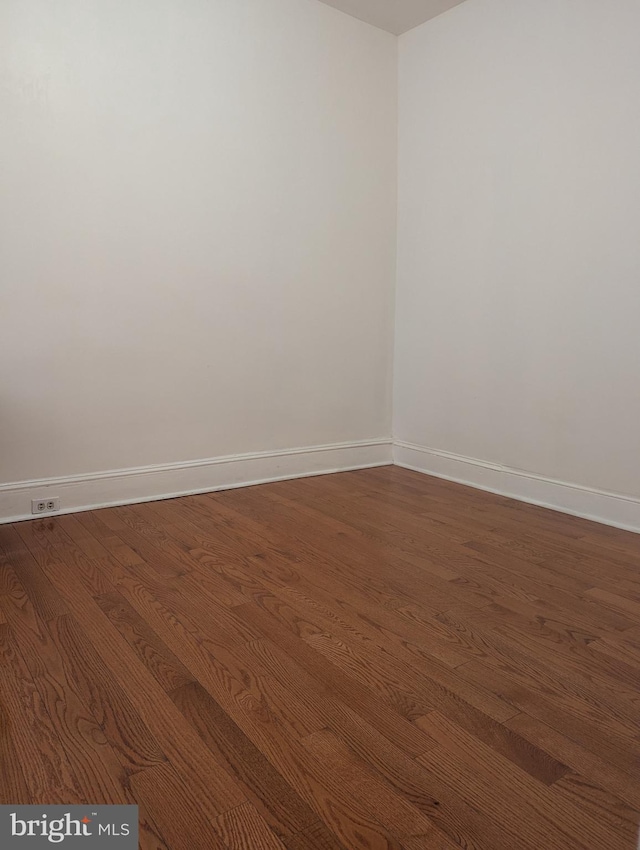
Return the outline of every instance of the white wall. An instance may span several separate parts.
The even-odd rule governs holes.
[[[395,256],[397,40],[314,0],[4,0],[0,1],[0,216],[2,308],[0,314],[0,483],[310,446],[389,438]]]
[[[396,207],[396,39],[314,0],[0,0],[0,520],[28,515],[30,497],[60,496],[63,510],[389,460]],[[640,226],[640,56],[636,45],[640,16],[637,0],[470,0],[400,38],[400,80],[398,284],[395,363],[396,462],[640,529]]]
[[[401,444],[396,459],[426,470],[639,528],[640,458],[640,5],[636,0],[470,0],[400,38],[399,222],[394,435]],[[632,498],[604,501],[592,489]],[[570,489],[550,484],[547,479],[570,483]]]

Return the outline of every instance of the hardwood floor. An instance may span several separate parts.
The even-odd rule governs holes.
[[[140,847],[149,850],[557,850],[630,850],[635,847],[640,808],[640,537],[393,467],[386,467],[0,526],[0,803],[139,803],[141,819]]]

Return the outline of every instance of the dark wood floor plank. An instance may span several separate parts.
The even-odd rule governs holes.
[[[177,771],[188,778],[194,794],[199,793],[207,797],[212,805],[216,805],[220,813],[244,801],[244,797],[229,775],[203,751],[201,740],[154,678],[140,661],[88,592],[71,581],[62,564],[52,572],[50,578],[60,591],[74,616],[106,666],[128,695],[152,735]]]
[[[635,690],[640,662],[640,653],[627,652],[627,657],[615,658],[611,653],[607,654],[604,647],[625,646],[627,633],[607,634],[601,637],[571,627],[552,618],[539,615],[528,606],[514,606],[511,601],[503,600],[499,603],[491,604],[480,610],[468,611],[464,614],[459,614],[454,623],[448,612],[438,616],[438,620],[452,628],[460,627],[464,629],[469,624],[476,624],[481,627],[492,629],[510,641],[515,634],[540,649],[541,656],[551,652],[557,662],[571,666],[577,675],[601,676],[607,679],[608,686],[618,690],[626,684]]]
[[[29,551],[15,554],[12,560],[13,569],[19,574],[20,582],[26,593],[36,613],[45,621],[67,613],[66,607],[58,594],[55,590]]]
[[[109,560],[111,553],[100,541],[98,537],[88,528],[83,524],[82,519],[89,523],[94,515],[88,512],[87,514],[70,514],[57,517],[55,521],[69,539],[70,543],[79,549],[83,554],[85,559],[91,561]]]
[[[605,789],[599,784],[572,771],[566,774],[554,783],[553,789],[558,809],[564,813],[566,804],[575,809],[586,812],[590,818],[603,825],[610,834],[618,836],[622,845],[632,846],[637,837],[640,818],[638,811],[617,798],[611,791]]]
[[[262,503],[258,505],[250,501],[251,493],[239,494],[242,500],[239,505],[235,504],[236,510],[252,509],[259,516],[263,510],[277,510],[284,511],[285,515],[293,513],[300,528],[310,540],[316,540],[319,529],[325,529],[338,536],[342,543],[347,543],[350,551],[359,551],[363,554],[372,555],[386,563],[398,563],[418,568],[424,577],[449,581],[458,577],[457,573],[448,562],[443,562],[434,543],[438,541],[437,529],[429,528],[429,539],[420,557],[401,551],[387,539],[371,540],[366,532],[350,522],[350,511],[344,511],[338,516],[321,511],[325,498],[318,504],[312,494],[307,493],[311,498],[303,501],[287,490],[272,488],[262,499]],[[312,533],[315,526],[316,534]]]
[[[402,841],[402,846],[403,850],[424,850],[428,847],[431,850],[453,850],[461,845],[455,844],[449,839],[441,836],[424,835],[407,838]]]
[[[332,833],[324,823],[318,822],[312,826],[298,833],[293,837],[284,841],[287,850],[346,850],[345,845],[338,840],[334,833]]]
[[[428,773],[372,729],[366,727],[356,713],[352,712],[339,702],[331,712],[322,704],[322,710],[327,712],[332,726],[362,760],[373,767],[387,784],[431,820],[454,841],[473,848],[490,848],[497,832],[477,813],[469,809],[460,797],[442,785],[436,776]],[[266,744],[266,750],[278,765],[283,747],[276,736],[275,746],[273,740]],[[488,836],[487,844],[473,838],[479,833]],[[305,673],[295,669],[294,675],[296,679],[303,677]],[[429,741],[430,747],[433,740],[425,735],[424,740]],[[254,648],[259,651],[260,647],[254,644]],[[266,655],[262,651],[261,660]]]
[[[593,645],[596,641],[569,641],[558,638],[557,633],[541,628],[523,628],[521,623],[506,622],[493,628],[503,641],[528,655],[533,655],[546,662],[550,674],[569,678],[586,694],[610,712],[610,716],[619,718],[635,727],[640,719],[640,696],[637,686],[639,669],[622,659],[604,655],[596,650]]]
[[[570,768],[516,733],[506,723],[498,723],[467,704],[461,703],[456,706],[447,706],[446,717],[464,730],[544,784],[551,785],[568,773]],[[429,716],[415,721],[419,727],[430,733],[431,723]]]
[[[478,648],[484,651],[482,663],[497,669],[527,688],[541,691],[561,705],[571,705],[572,711],[598,723],[605,723],[617,734],[635,739],[637,725],[640,720],[640,707],[635,683],[638,679],[627,670],[617,677],[599,671],[591,661],[591,655],[581,661],[575,648],[565,653],[559,643],[533,639],[529,630],[518,623],[515,627],[496,618],[495,605],[482,610],[480,617],[485,623],[474,631],[473,638]],[[469,619],[478,623],[478,616],[472,613]]]
[[[339,699],[359,713],[384,735],[394,742],[400,748],[413,755],[417,755],[430,746],[430,740],[414,726],[377,698],[372,691],[344,673],[302,641],[269,614],[253,604],[249,603],[237,610],[250,622],[259,627],[263,635],[275,644],[328,689]]]
[[[121,767],[110,750],[96,721],[78,700],[69,686],[52,644],[47,647],[47,663],[36,679],[32,677],[21,655],[19,641],[5,630],[3,650],[4,663],[0,666],[0,705],[5,725],[11,732],[29,793],[30,801],[34,803],[82,803],[89,793],[96,793],[107,802],[121,802],[117,798],[121,791],[119,783],[122,773]],[[116,778],[109,770],[115,764]]]
[[[16,741],[18,735],[12,726],[12,722],[6,706],[9,688],[6,684],[2,686],[2,672],[7,673],[16,662],[15,653],[15,639],[9,626],[5,623],[0,623],[0,805],[11,805],[23,801],[27,803],[31,803],[31,796],[26,782]]]
[[[185,775],[178,771],[169,762],[147,770],[141,771],[131,777],[130,784],[136,799],[142,802],[160,833],[172,850],[227,850],[215,826],[220,811],[212,798],[195,790]]]
[[[296,788],[301,796],[329,828],[346,846],[355,850],[368,850],[372,848],[387,848],[391,850],[400,850],[400,844],[393,835],[389,833],[379,821],[375,808],[371,803],[360,799],[355,788],[347,783],[344,776],[335,774],[325,763],[318,760],[298,741],[281,737],[276,729],[271,729],[274,733],[273,745],[269,751],[269,759],[289,783]]]
[[[182,686],[171,694],[172,699],[217,759],[236,780],[277,835],[287,837],[295,834],[314,824],[317,816],[292,789],[262,753],[200,684],[195,683]]]
[[[378,606],[367,605],[366,597],[359,593],[357,597],[356,610],[349,612],[356,616],[358,628],[371,630],[372,623],[382,630],[385,626],[378,626],[373,619],[374,615],[390,629],[384,633],[385,645],[389,644],[389,638],[397,637],[397,643],[403,643],[403,647],[420,654],[429,652],[453,666],[468,659],[442,640],[438,646],[438,624],[418,624],[404,621],[391,612]],[[307,578],[311,571],[305,570],[305,565],[298,560],[294,565],[297,572],[293,577],[293,570],[286,570],[283,574],[275,575],[271,555],[267,554],[258,561],[235,566],[236,576],[247,586],[251,580],[256,581],[256,573],[262,577],[262,581],[256,588],[254,584],[256,598],[264,591],[296,593],[296,589],[305,587],[306,579],[302,575],[303,569]],[[311,602],[321,596],[323,592],[318,586],[318,582],[331,591],[333,595],[329,597],[334,603],[338,597],[342,603],[342,612],[345,613],[346,599],[354,599],[356,590],[338,582],[332,574],[323,581],[324,572],[320,573],[315,569],[313,579],[315,584],[305,600]],[[410,643],[406,635],[422,642],[420,647]],[[357,610],[364,612],[366,617],[358,617]],[[201,571],[194,571],[191,577],[196,578]],[[390,630],[395,626],[398,634]],[[269,574],[268,580],[265,574],[266,570]],[[340,589],[340,597],[335,596]],[[325,591],[327,600],[329,593]]]
[[[638,599],[630,598],[628,593],[623,595],[605,590],[599,587],[586,591],[585,596],[596,600],[612,610],[629,614],[634,618],[636,623],[640,620],[640,602]]]
[[[93,537],[103,549],[107,556],[107,560],[112,558],[118,563],[125,566],[132,566],[143,562],[143,558],[121,540],[103,521],[104,511],[89,512],[76,514],[76,518],[81,527]]]
[[[48,654],[51,646],[51,636],[48,631],[44,620],[36,611],[32,602],[21,582],[16,580],[10,593],[0,595],[0,609],[3,613],[5,621],[10,625],[19,645],[20,653],[29,672],[33,676],[46,675]],[[61,611],[67,611],[64,600],[60,598]]]
[[[5,710],[0,701],[0,805],[30,804],[32,800],[21,765],[21,757],[18,752],[14,738],[14,733]]]
[[[613,830],[584,807],[577,805],[566,796],[560,800],[554,786],[549,787],[541,784],[490,748],[435,711],[430,717],[430,733],[440,741],[440,747],[418,758],[419,763],[436,764],[451,783],[463,784],[472,802],[494,816],[503,818],[506,826],[517,833],[519,828],[533,846],[546,847],[550,850],[580,850],[594,846],[605,850],[612,838],[622,846],[629,845],[629,834],[626,826]]]
[[[487,542],[481,542],[473,540],[465,544],[465,548],[470,551],[476,564],[482,564],[492,569],[499,568],[503,576],[505,572],[511,573],[515,580],[521,581],[524,576],[528,582],[535,581],[538,587],[546,587],[547,591],[557,589],[573,593],[581,593],[594,585],[594,579],[578,569],[567,568],[562,570],[554,569],[552,565],[540,564],[532,564],[525,560],[509,555]]]
[[[392,466],[44,519],[0,528],[0,803],[139,803],[141,850],[537,850],[633,850],[640,813],[640,692],[640,537]]]
[[[311,703],[326,721],[326,726],[351,748],[356,755],[369,764],[393,786],[401,788],[404,796],[408,798],[422,811],[432,812],[433,799],[414,778],[414,764],[401,748],[387,738],[373,725],[365,719],[366,711],[358,712],[335,697],[332,690],[319,688],[318,683],[308,672],[267,639],[251,643],[249,648],[256,664],[273,674],[289,692],[302,701]],[[419,741],[424,751],[437,743],[423,732]]]
[[[111,747],[116,751],[126,770],[132,772],[165,762],[166,757],[126,694],[71,615],[63,615],[49,622],[48,629],[63,665],[65,678],[79,698],[87,707],[104,733]]]
[[[217,493],[207,498],[214,503],[216,511],[223,511],[231,523],[234,519],[240,535],[247,524],[255,533],[255,540],[269,541],[275,550],[321,567],[330,569],[360,590],[369,594],[374,601],[385,606],[394,595],[413,601],[419,599],[421,603],[432,610],[444,610],[459,601],[460,589],[453,595],[447,581],[458,574],[446,571],[446,579],[440,576],[441,567],[431,569],[428,554],[415,558],[369,537],[344,521],[350,515],[345,510],[336,517],[325,514],[298,501],[247,490],[242,493],[234,490],[233,499],[223,502]],[[294,524],[288,536],[283,539],[281,528],[288,518]],[[328,539],[339,541],[340,557],[327,543]]]
[[[406,688],[401,676],[395,674],[393,661],[386,667],[371,662],[364,653],[330,634],[319,633],[314,635],[306,635],[303,639],[330,663],[337,667],[349,677],[359,682],[363,687],[372,689],[400,715],[411,721],[420,716],[423,712],[435,708],[435,704],[422,691],[427,689],[428,682],[419,682],[420,686],[410,690]]]
[[[361,803],[348,792],[323,764],[313,759],[295,737],[288,734],[286,728],[273,717],[253,716],[254,708],[247,704],[244,725],[271,764],[275,767],[289,786],[295,786],[298,794],[313,811],[316,817],[322,818],[332,830],[343,837],[347,847],[381,847],[398,848],[397,842],[390,837],[387,845],[384,831],[369,807]]]
[[[181,662],[165,645],[140,615],[118,591],[112,590],[95,598],[97,603],[134,651],[141,661],[167,693],[195,681],[194,677]]]
[[[544,695],[536,689],[526,688],[497,668],[477,662],[469,662],[458,669],[462,675],[474,682],[481,682],[492,687],[507,698],[523,712],[548,725],[586,749],[597,754],[620,770],[632,776],[637,770],[638,758],[631,745],[631,739],[616,734],[607,723],[598,723],[583,716],[582,705],[579,712],[572,711],[572,701],[558,702],[548,695]]]
[[[228,629],[220,629],[215,612],[202,629],[191,617],[198,612],[199,602],[163,593],[163,587],[150,589],[145,577],[140,585],[134,580],[131,587],[125,583],[121,588],[137,612],[144,616],[171,652],[182,657],[188,669],[225,708],[231,717],[244,717],[247,705],[255,706],[254,719],[260,719],[261,713],[275,716],[296,734],[306,734],[324,725],[320,719],[312,716],[313,711],[297,703],[293,695],[283,693],[277,684],[257,675],[243,657],[241,650],[243,644],[258,632],[248,623],[244,623],[231,611],[230,615],[239,626],[236,637],[230,635]]]
[[[154,573],[165,578],[175,578],[180,576],[190,568],[182,560],[182,552],[168,551],[156,545],[157,541],[154,535],[141,533],[139,524],[125,522],[118,512],[122,509],[112,508],[101,511],[100,519],[111,531],[113,536],[151,567]]]
[[[317,761],[342,781],[344,787],[364,805],[372,807],[376,818],[389,832],[401,841],[406,837],[421,836],[428,842],[430,836],[439,839],[444,837],[432,821],[422,812],[377,776],[330,730],[323,730],[309,736],[303,741],[303,745]]]
[[[229,850],[246,850],[253,847],[263,850],[286,850],[285,846],[268,827],[258,812],[250,803],[246,803],[220,816],[216,820],[218,832]]]
[[[608,668],[612,661],[617,661],[636,671],[640,671],[640,633],[633,629],[619,635],[607,637],[593,641],[590,645],[594,657],[598,657],[600,663],[605,664]]]
[[[15,785],[5,787],[3,793],[8,799],[8,803],[28,803],[45,802],[67,804],[81,802],[79,787],[68,758],[54,729],[45,704],[32,678],[21,678],[0,667],[0,711],[4,736],[8,734],[10,741],[4,743],[3,750],[9,752],[12,748],[17,758],[15,764],[6,765],[5,779],[9,780],[11,773],[15,773]],[[29,720],[28,726],[24,721],[27,716]]]
[[[349,512],[336,510],[329,514],[291,499],[269,496],[259,498],[258,494],[234,494],[233,509],[242,517],[253,520],[260,534],[269,534],[269,529],[279,529],[287,516],[296,517],[292,540],[301,560],[329,568],[345,581],[368,595],[378,604],[386,605],[394,596],[411,601],[419,600],[429,611],[445,610],[458,601],[465,591],[459,588],[454,593],[448,582],[459,574],[447,569],[444,578],[441,574],[443,566],[437,563],[432,566],[429,553],[423,553],[421,558],[414,557],[363,533],[345,522]],[[340,540],[341,557],[336,557],[335,551],[325,545],[328,538]],[[464,597],[469,601],[484,604],[486,599],[472,591]],[[279,541],[275,535],[274,546]]]
[[[9,524],[0,525],[0,559],[5,558],[10,559],[15,554],[22,551],[26,548],[24,541],[18,532],[18,524],[11,525]]]
[[[473,658],[473,653],[466,650],[457,638],[452,638],[435,617],[413,618],[398,610],[373,605],[367,597],[333,577],[319,574],[312,575],[300,568],[301,578],[295,585],[284,585],[273,591],[276,595],[310,609],[332,628],[336,627],[361,641],[373,642],[387,653],[398,654],[415,663],[423,659],[439,661],[452,669]]]
[[[379,473],[385,479],[381,486],[384,491],[395,493],[400,489],[412,492],[414,498],[409,502],[412,512],[419,511],[422,505],[436,499],[439,507],[444,505],[458,522],[463,521],[468,529],[467,521],[491,511],[493,533],[503,544],[501,548],[514,553],[512,544],[532,537],[539,546],[552,545],[550,564],[560,561],[563,571],[569,573],[571,566],[578,567],[582,575],[600,575],[609,580],[621,568],[627,572],[636,564],[640,555],[640,546],[637,535],[576,517],[568,518],[564,515],[538,507],[426,476],[405,471],[401,484],[394,480],[395,473],[383,469],[362,471],[361,480]],[[527,560],[532,560],[533,552],[527,551]],[[477,536],[472,545],[478,543]]]
[[[635,811],[640,812],[640,784],[630,780],[628,775],[611,763],[577,743],[548,724],[523,712],[508,720],[505,725],[556,759],[570,766],[573,772],[588,778],[594,783],[610,790],[612,794],[622,800]],[[637,821],[640,823],[640,814]]]
[[[442,707],[450,702],[465,700],[500,721],[512,716],[516,711],[512,706],[482,688],[474,687],[427,653],[418,653],[418,658],[403,645],[387,640],[384,645],[373,639],[358,639],[357,633],[334,618],[322,616],[317,606],[311,607],[301,602],[300,593],[286,593],[299,611],[311,610],[310,616],[319,617],[325,629],[319,627],[301,637],[338,666],[344,666],[354,676],[370,686],[374,681],[378,681],[380,690],[398,703],[398,710],[413,720],[421,704],[425,707]],[[282,616],[285,605],[270,606],[273,614],[276,610]],[[420,679],[415,676],[416,662],[421,672]],[[262,599],[264,608],[268,597]]]

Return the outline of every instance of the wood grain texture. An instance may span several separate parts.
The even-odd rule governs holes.
[[[230,718],[201,685],[196,683],[178,688],[171,695],[177,706],[194,727],[207,747],[235,778],[275,833],[281,836],[291,836],[314,824],[317,819],[316,815],[296,793],[265,756]]]
[[[285,842],[286,850],[345,850],[345,845],[338,841],[337,836],[327,828],[324,823],[319,822],[300,832],[295,836]]]
[[[248,847],[258,847],[264,850],[286,850],[283,844],[268,827],[257,811],[251,804],[247,803],[233,809],[217,818],[216,823],[218,831],[226,846],[231,850],[244,850]]]
[[[640,809],[640,537],[390,466],[0,527],[0,803],[139,803],[141,850],[537,850],[634,850]]]

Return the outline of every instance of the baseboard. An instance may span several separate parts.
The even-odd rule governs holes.
[[[620,494],[593,489],[482,461],[401,441],[394,441],[393,458],[396,465],[533,504],[634,532],[640,533],[640,499]]]
[[[32,519],[31,499],[53,497],[60,498],[60,510],[52,515],[158,500],[276,481],[393,464],[402,467],[623,529],[640,533],[640,499],[624,495],[584,487],[474,459],[405,442],[380,439],[267,452],[232,455],[187,462],[108,471],[90,474],[18,482],[0,485],[0,524]]]
[[[281,480],[392,464],[392,445],[389,438],[276,451],[226,456],[187,462],[108,471],[90,474],[26,481],[0,485],[0,524],[35,518],[31,512],[31,499],[60,498],[60,510],[48,516],[119,505],[123,505],[240,487]]]

